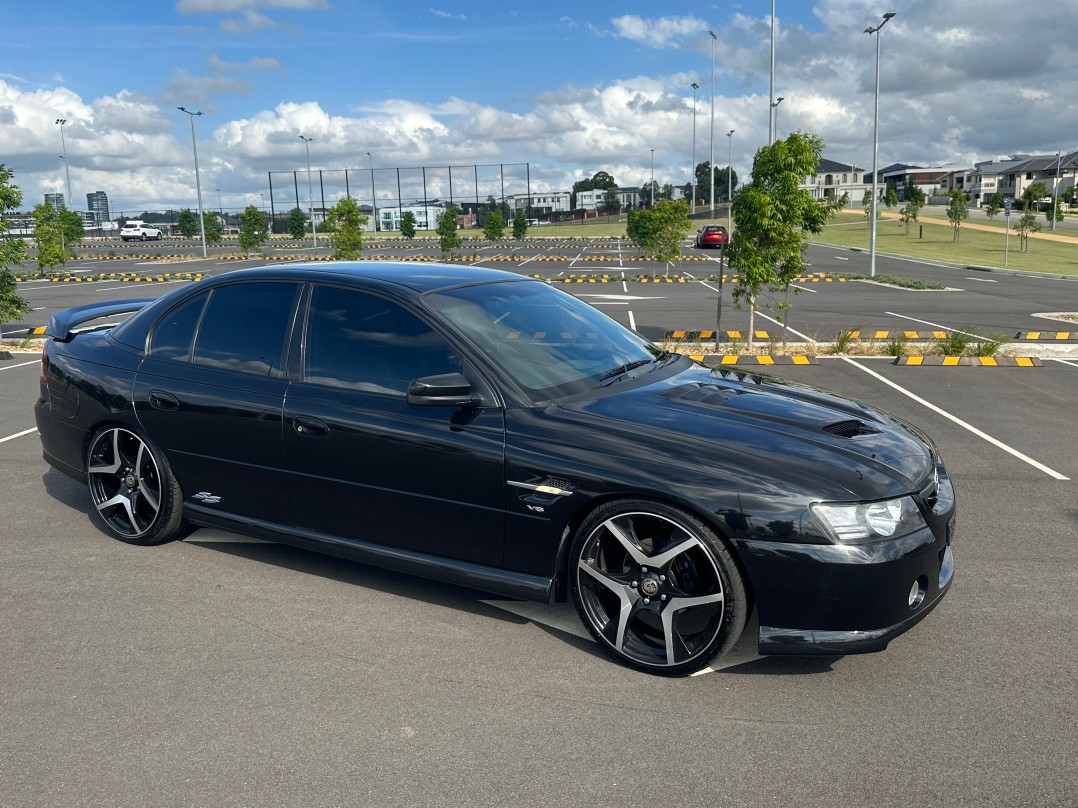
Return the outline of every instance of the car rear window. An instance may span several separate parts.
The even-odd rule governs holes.
[[[212,292],[197,333],[193,357],[193,362],[221,369],[239,371],[261,375],[280,375],[286,338],[289,330],[299,284],[284,282],[262,282],[258,283],[240,283],[216,288]]]

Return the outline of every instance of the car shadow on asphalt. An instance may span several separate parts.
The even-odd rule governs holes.
[[[564,602],[549,604],[498,597],[482,591],[401,573],[284,544],[260,540],[221,530],[200,528],[181,539],[186,546],[199,548],[367,589],[522,626],[531,624],[575,649],[598,658],[608,659],[582,625],[572,604]],[[807,675],[829,672],[839,656],[780,656],[760,657],[756,650],[758,623],[754,610],[740,639],[730,651],[705,672],[751,675]],[[92,508],[86,487],[51,467],[42,477],[45,490],[56,501],[85,515],[89,523],[104,536],[110,537],[109,533],[92,518]]]

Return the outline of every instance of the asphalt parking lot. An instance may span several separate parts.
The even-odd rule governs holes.
[[[633,672],[609,662],[583,634],[571,606],[522,604],[220,532],[198,531],[184,541],[150,549],[122,545],[92,527],[86,491],[44,464],[33,425],[39,363],[30,353],[0,362],[0,600],[4,617],[0,624],[0,785],[7,805],[436,806],[537,805],[1073,806],[1078,788],[1078,564],[1078,444],[1071,417],[1078,395],[1078,359],[1047,359],[1041,368],[912,368],[877,359],[823,359],[813,367],[774,367],[768,372],[851,395],[917,423],[937,440],[955,482],[959,505],[954,589],[930,617],[879,655],[759,659],[748,642],[717,672],[671,681]],[[1078,310],[1076,282],[992,274],[963,285],[962,269],[909,264],[896,274],[926,273],[963,292],[915,293],[856,284],[816,284],[796,301],[805,332],[854,326],[883,328],[909,317],[989,330],[1046,328],[1035,312]],[[636,299],[585,298],[639,329],[714,327],[715,294],[699,284],[615,283],[566,286],[573,294],[627,295]],[[95,283],[21,285],[36,308],[31,324],[79,301],[160,295],[170,284]],[[812,249],[813,264],[857,262],[859,256]],[[237,266],[199,262],[210,273]]]

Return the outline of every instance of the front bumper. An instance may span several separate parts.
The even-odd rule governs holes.
[[[939,603],[948,590],[953,576],[954,565],[951,547],[946,546],[941,564],[937,589],[933,599],[922,601],[914,612],[904,620],[886,627],[867,630],[821,630],[781,628],[760,625],[758,648],[761,654],[829,654],[844,655],[874,652],[884,650],[890,641],[904,633],[925,618]]]
[[[891,640],[909,630],[931,612],[949,591],[954,575],[954,559],[951,547],[954,529],[953,509],[934,525],[897,541],[857,546],[787,544],[746,539],[737,543],[755,591],[760,624],[759,649],[760,654],[857,654],[883,650]],[[918,590],[920,598],[910,598]]]

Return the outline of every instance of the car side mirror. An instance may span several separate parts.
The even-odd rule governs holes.
[[[407,393],[407,402],[412,405],[421,406],[471,406],[477,403],[473,393],[471,384],[465,376],[459,373],[450,373],[419,378],[410,383]]]

